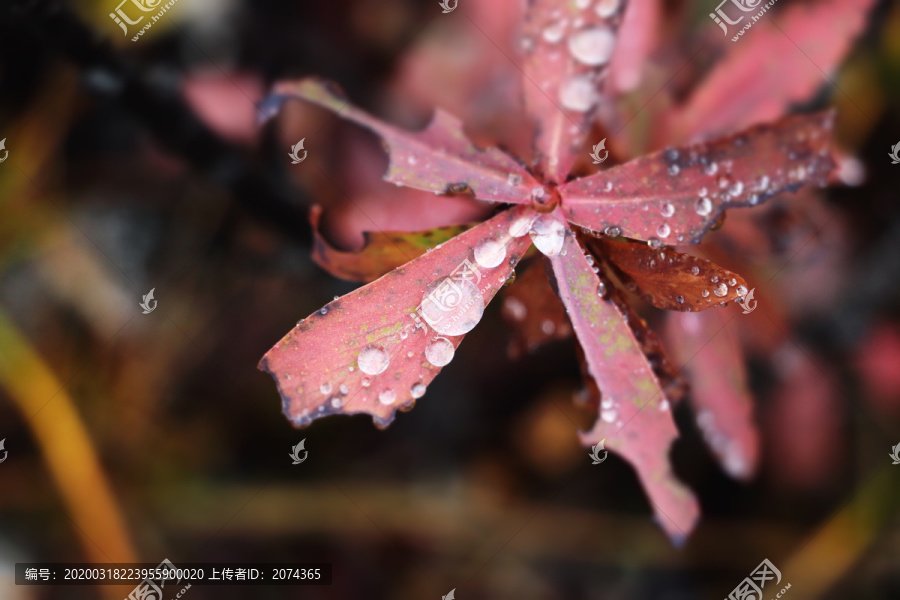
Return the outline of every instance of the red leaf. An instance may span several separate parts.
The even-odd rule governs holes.
[[[572,333],[571,326],[564,307],[550,286],[541,260],[535,260],[523,270],[521,276],[517,277],[515,284],[504,290],[502,305],[502,315],[511,330],[512,336],[509,345],[509,355],[514,358],[533,351],[551,341],[568,338]]]
[[[607,448],[621,455],[634,466],[653,505],[660,524],[675,543],[682,541],[694,527],[699,515],[699,508],[695,498],[688,489],[676,480],[670,466],[668,454],[671,444],[678,435],[669,404],[652,369],[633,334],[615,303],[603,299],[597,294],[600,282],[571,232],[567,232],[563,251],[551,259],[559,296],[567,308],[577,337],[584,351],[589,371],[602,393],[600,416],[592,430],[580,436],[585,445],[594,445],[607,438]]]
[[[593,230],[645,240],[655,239],[698,242],[726,209],[755,205],[784,190],[793,191],[805,184],[824,182],[834,166],[829,154],[830,131],[833,123],[833,112],[793,116],[773,124],[759,125],[740,134],[701,144],[659,152],[566,184],[559,188],[563,209],[570,221]]]
[[[660,35],[659,27],[662,14],[661,0],[629,0],[620,29],[619,39],[610,68],[610,77],[612,85],[618,93],[632,91],[640,82],[642,71],[649,61],[649,57],[655,48]]]
[[[669,140],[695,139],[729,132],[781,116],[793,104],[807,100],[836,69],[848,51],[852,42],[865,26],[868,12],[875,0],[820,0],[815,2],[786,5],[776,13],[768,12],[731,49],[683,106],[671,112],[666,122],[663,146]],[[749,20],[749,12],[744,22],[730,28],[731,35]]]
[[[745,480],[752,476],[758,464],[759,440],[753,417],[753,399],[748,387],[743,355],[732,328],[728,327],[723,314],[717,311],[701,314],[667,314],[666,339],[676,361],[686,372],[691,385],[690,397],[695,410],[697,423],[708,445],[725,471],[732,477]]]
[[[535,156],[546,179],[560,183],[564,182],[590,128],[589,122],[601,96],[610,61],[617,41],[617,32],[627,0],[601,0],[593,4],[589,2],[561,2],[557,0],[534,0],[529,6],[523,37],[523,48],[526,55],[524,67],[524,91],[527,110],[536,122]]]
[[[741,276],[707,260],[674,251],[671,247],[652,248],[643,242],[591,238],[587,245],[596,249],[597,254],[609,260],[621,280],[644,300],[661,309],[687,312],[704,310],[711,307],[724,305],[746,295],[748,290],[746,282]]]
[[[437,193],[461,193],[471,190],[478,199],[508,203],[530,203],[532,190],[540,184],[517,161],[497,148],[479,149],[465,136],[460,121],[448,113],[437,110],[431,123],[425,130],[418,132],[405,131],[385,123],[354,107],[334,92],[323,82],[311,78],[297,82],[282,82],[275,86],[274,93],[279,96],[296,97],[329,109],[341,116],[379,134],[389,149],[390,165],[384,177],[387,181]]]
[[[385,276],[334,301],[299,323],[260,360],[259,368],[273,375],[280,391],[286,416],[297,426],[305,426],[318,418],[333,414],[370,414],[380,428],[389,425],[398,409],[410,409],[442,367],[450,361],[462,338],[479,320],[484,309],[509,276],[531,243],[528,236],[510,237],[510,225],[531,208],[519,207],[502,212]],[[439,295],[455,290],[456,296]]]
[[[365,242],[363,248],[356,252],[345,252],[332,247],[319,232],[319,222],[322,211],[320,206],[314,205],[309,213],[314,236],[313,260],[332,275],[349,281],[368,282],[373,281],[423,254],[437,244],[441,244],[466,230],[468,226],[451,226],[419,232],[363,232]]]

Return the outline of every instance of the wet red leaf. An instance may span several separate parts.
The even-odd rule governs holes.
[[[346,295],[301,321],[259,361],[259,368],[273,375],[280,391],[286,416],[297,426],[305,426],[318,418],[334,414],[371,414],[377,426],[386,427],[393,419],[397,409],[410,409],[445,364],[449,363],[464,334],[480,320],[483,310],[510,275],[530,244],[529,236],[509,237],[510,223],[529,208],[515,208],[502,213],[443,244],[442,248],[421,256],[381,278]],[[487,238],[497,242],[486,255],[474,253]],[[458,294],[452,297],[440,295],[440,291]],[[456,310],[442,310],[455,305]],[[422,317],[417,308],[424,308]]]
[[[319,221],[323,210],[319,205],[313,205],[310,214],[310,221],[314,235],[313,260],[332,275],[349,281],[370,282],[401,266],[424,253],[436,245],[443,243],[466,230],[469,226],[451,226],[419,232],[363,232],[365,243],[359,251],[351,252],[338,250],[326,241],[319,231]]]
[[[672,471],[668,455],[671,444],[678,436],[669,403],[652,368],[615,303],[600,298],[598,292],[601,281],[576,242],[573,233],[567,232],[563,252],[551,259],[558,292],[569,313],[576,335],[583,350],[590,374],[601,391],[600,415],[591,431],[581,435],[582,443],[594,445],[605,439],[607,449],[621,455],[633,465],[654,507],[659,524],[677,544],[693,530],[699,515],[699,507],[692,493],[676,479]]]
[[[321,80],[307,79],[297,82],[284,82],[275,86],[274,93],[280,96],[299,98],[323,107],[380,135],[389,150],[390,164],[384,179],[390,182],[440,194],[473,192],[477,199],[508,203],[531,203],[531,191],[539,184],[519,162],[497,148],[478,149],[466,136],[458,119],[438,108],[429,127],[419,132],[405,131],[385,123],[352,106]]]
[[[727,315],[716,310],[701,314],[669,314],[666,321],[666,340],[676,362],[686,373],[691,385],[689,396],[696,415],[696,421],[708,445],[724,470],[733,477],[746,480],[753,476],[758,462],[759,442],[754,420],[752,396],[748,388],[744,359],[736,334],[736,327],[725,320]],[[729,318],[748,318],[741,315]]]
[[[524,92],[527,111],[536,122],[535,157],[545,178],[558,183],[564,182],[590,128],[589,120],[600,99],[615,46],[626,0],[602,1],[593,6],[588,3],[562,2],[555,0],[533,0],[527,13],[523,39],[524,63]]]
[[[615,234],[643,240],[658,239],[663,241],[698,242],[726,209],[760,204],[775,194],[787,190],[793,191],[804,185],[823,183],[834,166],[829,153],[829,140],[834,116],[832,111],[810,115],[791,116],[773,124],[759,125],[739,134],[710,142],[659,152],[566,184],[559,188],[563,201],[563,210],[571,222],[601,232],[615,229]]]
[[[599,238],[590,240],[589,245],[612,264],[619,279],[627,285],[633,284],[635,293],[652,305],[662,309],[685,312],[698,311],[732,302],[746,295],[749,288],[741,276],[707,260],[677,252],[670,247],[653,248],[642,242]]]
[[[571,326],[564,307],[550,286],[541,260],[534,260],[522,270],[522,274],[516,278],[515,284],[504,290],[501,308],[501,314],[508,325],[512,335],[509,345],[509,353],[511,357],[517,357],[534,351],[541,346],[551,341],[569,338],[572,332]]]

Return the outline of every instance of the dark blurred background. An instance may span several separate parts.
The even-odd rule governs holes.
[[[239,1],[180,0],[135,43],[109,18],[115,0],[56,2],[4,0],[0,13],[0,135],[9,154],[0,165],[0,437],[10,455],[0,466],[0,599],[124,599],[128,587],[14,587],[12,564],[27,561],[132,562],[329,562],[335,579],[330,587],[193,587],[185,598],[436,599],[455,588],[458,599],[722,599],[765,557],[792,583],[787,598],[900,599],[900,470],[887,455],[900,440],[900,169],[887,155],[900,140],[900,4],[875,2],[864,29],[816,91],[797,105],[839,108],[838,144],[847,157],[844,185],[772,201],[749,218],[769,245],[751,268],[771,276],[756,294],[774,313],[778,329],[759,316],[744,350],[761,438],[761,463],[751,483],[734,482],[716,465],[686,404],[675,412],[682,435],[671,452],[677,474],[695,491],[704,510],[699,526],[682,548],[674,548],[651,519],[652,512],[632,468],[617,457],[592,467],[575,433],[591,424],[570,405],[581,384],[574,344],[560,340],[516,361],[507,357],[508,334],[496,303],[415,409],[381,432],[365,417],[325,419],[302,431],[288,424],[273,379],[256,369],[257,360],[299,320],[356,285],[332,278],[312,262],[308,210],[314,202],[326,206],[325,233],[341,247],[359,246],[362,230],[433,227],[426,210],[379,180],[387,162],[374,137],[295,102],[264,126],[256,122],[257,107],[275,81],[317,75],[339,82],[356,104],[406,128],[422,127],[435,104],[462,115],[483,136],[513,139],[520,124],[502,109],[516,95],[518,71],[504,61],[522,11],[517,1],[460,0],[460,13],[443,16],[436,0]],[[696,50],[711,61],[727,49],[707,15],[713,2],[661,2],[660,41],[647,63],[647,85],[622,96],[631,103],[654,95]],[[459,198],[446,205],[463,223],[485,212],[478,204]],[[292,166],[286,153],[302,137],[310,160]],[[294,467],[287,454],[303,438],[310,458]],[[152,288],[159,307],[145,316],[137,304]],[[663,325],[660,311],[643,309],[651,324]],[[722,249],[719,263],[741,272]],[[774,14],[801,3],[779,0]],[[829,30],[820,31],[820,44],[833,44]]]

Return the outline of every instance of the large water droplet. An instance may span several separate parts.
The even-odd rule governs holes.
[[[425,348],[425,356],[427,361],[431,364],[437,367],[442,367],[450,363],[454,356],[455,350],[452,343],[445,338],[438,337],[431,341]]]
[[[411,396],[415,399],[421,398],[425,394],[426,390],[426,386],[421,383],[416,383],[411,387],[410,392]]]
[[[727,285],[723,282],[718,284],[714,289],[715,295],[719,297],[723,297],[728,294],[728,289]]]
[[[589,78],[581,76],[576,76],[568,79],[559,87],[559,99],[562,105],[567,109],[580,112],[584,112],[590,109],[594,104],[597,98],[596,86]]]
[[[565,224],[558,218],[552,214],[545,214],[535,220],[531,230],[531,238],[536,247],[544,254],[549,257],[554,257],[558,255],[563,247],[565,239]]]
[[[516,238],[526,235],[530,229],[532,224],[536,217],[536,213],[529,212],[518,217],[511,222],[509,228],[509,235]]]
[[[380,402],[385,405],[390,405],[394,403],[396,399],[396,394],[392,389],[387,389],[380,392],[378,397]]]
[[[383,348],[375,345],[368,345],[360,351],[358,358],[358,365],[361,371],[369,375],[376,375],[381,373],[387,369],[390,361],[388,354]]]
[[[421,305],[422,316],[435,332],[442,335],[449,335],[453,336],[465,334],[472,330],[482,318],[485,307],[484,299],[480,291],[470,279],[454,278],[448,278],[440,280],[431,286],[424,296]]]
[[[568,46],[570,52],[577,61],[590,66],[597,66],[605,64],[609,61],[615,48],[616,36],[611,28],[603,26],[598,26],[574,34],[569,37]]]
[[[493,238],[486,238],[477,244],[474,251],[474,257],[476,261],[481,267],[490,268],[496,267],[502,263],[506,256],[506,248],[504,244]]]
[[[713,206],[711,200],[708,198],[704,197],[699,199],[696,203],[695,210],[699,216],[706,216],[710,214],[712,210]]]

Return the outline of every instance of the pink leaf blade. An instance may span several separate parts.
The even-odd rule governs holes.
[[[865,25],[874,0],[819,0],[811,2],[787,5],[775,12],[770,10],[735,44],[728,40],[729,51],[686,102],[669,114],[659,144],[664,145],[686,139],[698,139],[730,132],[762,122],[779,118],[793,104],[807,101],[836,69]],[[730,28],[732,36],[755,13],[748,13],[743,22]],[[828,31],[828,36],[822,36],[822,31]]]
[[[741,133],[710,142],[662,151],[566,184],[559,188],[566,216],[572,222],[595,231],[618,230],[615,234],[642,240],[657,239],[665,243],[697,242],[728,208],[754,206],[783,191],[795,191],[804,185],[823,184],[835,166],[830,153],[830,135],[835,113],[829,112],[792,116],[772,124],[759,125]]]
[[[696,414],[697,423],[707,444],[722,467],[731,477],[742,480],[749,480],[757,469],[759,458],[759,435],[754,424],[753,399],[748,386],[743,354],[735,335],[735,328],[729,326],[720,310],[706,313],[673,313],[666,316],[666,339],[676,361],[687,373],[691,386],[690,398]]]
[[[321,80],[307,79],[298,82],[282,82],[275,86],[274,93],[280,96],[295,97],[325,108],[378,134],[387,146],[389,154],[389,168],[383,179],[390,182],[440,194],[472,192],[479,199],[496,202],[522,204],[531,202],[531,191],[539,185],[532,175],[516,160],[497,148],[478,149],[466,136],[460,120],[438,109],[427,129],[417,132],[403,130],[386,123],[351,105]]]
[[[660,525],[674,542],[681,542],[693,529],[699,516],[699,505],[691,492],[674,477],[668,455],[671,444],[678,436],[668,401],[646,357],[615,303],[597,295],[600,281],[571,232],[567,233],[563,252],[551,259],[559,296],[568,309],[572,325],[584,352],[589,371],[601,392],[601,414],[592,430],[581,435],[582,443],[593,446],[606,438],[607,448],[623,456],[635,469],[655,509]]]
[[[409,410],[450,359],[466,333],[480,320],[483,310],[505,282],[531,243],[528,236],[512,237],[510,227],[532,208],[514,207],[465,232],[378,279],[334,301],[302,321],[263,356],[258,367],[274,376],[282,397],[285,415],[297,426],[306,426],[318,418],[334,414],[369,414],[380,428],[391,424],[397,410]],[[455,289],[457,296],[447,296]]]
[[[627,0],[601,0],[594,6],[586,2],[560,2],[556,0],[534,0],[529,6],[523,35],[524,61],[524,96],[527,110],[537,125],[534,144],[535,156],[546,179],[559,183],[564,182],[590,129],[589,122],[604,93],[609,67],[618,38],[618,30]]]

